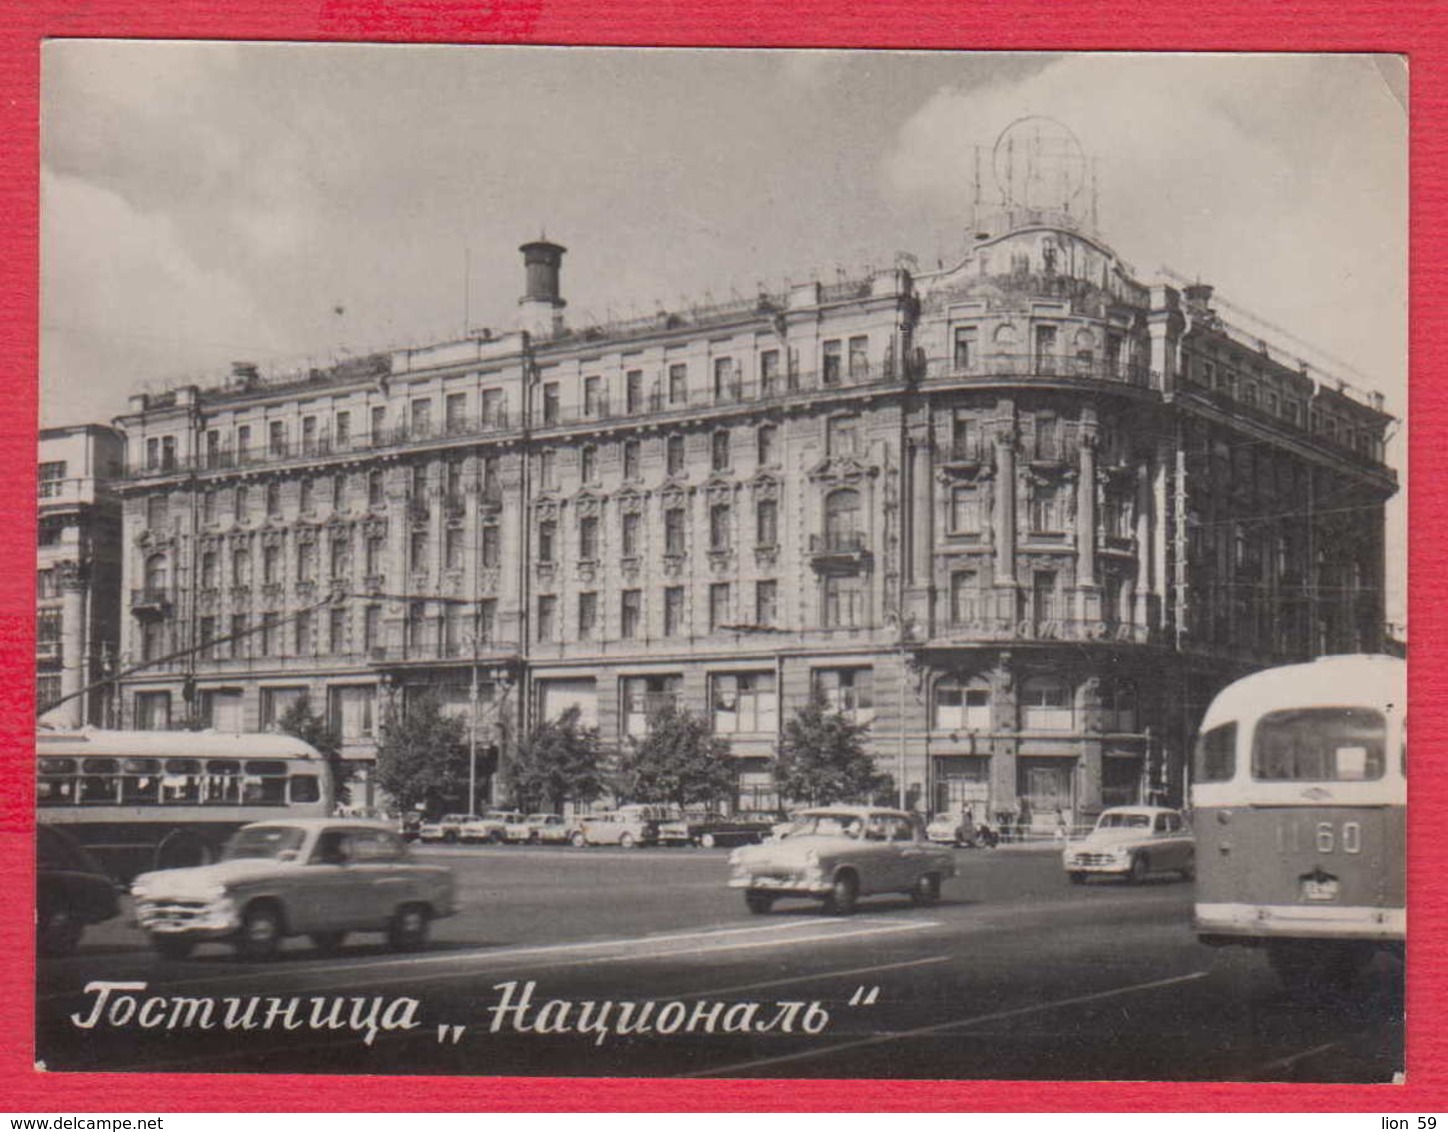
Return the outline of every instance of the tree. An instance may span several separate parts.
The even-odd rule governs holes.
[[[854,722],[842,713],[829,711],[823,701],[816,699],[795,712],[794,717],[785,723],[775,770],[776,783],[782,797],[814,805],[841,802],[872,802],[876,797],[889,796],[894,788],[891,776],[880,772],[863,745],[869,726]]]
[[[723,798],[732,796],[738,783],[728,743],[713,734],[707,717],[668,704],[650,715],[648,734],[641,739],[636,738],[620,753],[614,787],[622,799],[671,802],[681,807],[702,804],[716,804]]]
[[[518,804],[522,809],[549,808],[556,812],[565,802],[586,803],[595,800],[604,790],[598,733],[596,728],[579,726],[580,709],[574,705],[556,719],[541,721],[516,745],[512,768],[513,787]]]
[[[347,794],[348,785],[355,772],[355,767],[342,757],[340,737],[324,716],[312,710],[308,697],[304,694],[290,705],[277,721],[277,728],[309,744],[321,753],[331,773],[336,800],[340,803]]]
[[[380,787],[390,795],[402,809],[413,809],[420,803],[433,813],[463,804],[468,788],[469,766],[466,722],[445,713],[435,695],[426,693],[412,699],[403,710],[395,701],[384,714],[379,737],[375,777]]]

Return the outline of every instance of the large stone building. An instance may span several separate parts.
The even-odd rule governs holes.
[[[1394,493],[1381,400],[1320,376],[1274,345],[1234,330],[1214,311],[1211,287],[1148,285],[1068,212],[1013,208],[977,233],[968,252],[940,271],[893,270],[624,323],[568,326],[561,284],[562,246],[528,243],[520,328],[270,380],[241,365],[227,384],[138,397],[119,423],[127,432],[125,653],[132,663],[200,645],[195,655],[140,671],[124,683],[125,725],[157,728],[189,716],[224,727],[265,728],[301,693],[331,713],[353,757],[368,758],[385,699],[428,685],[465,713],[474,665],[481,674],[480,727],[528,722],[577,704],[611,746],[644,731],[652,707],[670,699],[708,714],[737,757],[740,807],[774,808],[771,765],[781,723],[813,694],[870,725],[872,752],[914,807],[1080,819],[1109,803],[1182,796],[1191,728],[1215,690],[1251,669],[1325,653],[1379,649],[1383,641],[1384,502]]]
[[[37,709],[62,726],[110,723],[113,700],[109,686],[92,687],[113,671],[119,649],[121,564],[121,504],[112,487],[123,471],[124,445],[121,435],[105,425],[88,424],[42,429],[39,436],[37,489],[38,531],[36,590],[37,620]]]

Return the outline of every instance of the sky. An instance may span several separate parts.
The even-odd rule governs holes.
[[[1099,229],[1146,280],[1163,267],[1214,284],[1229,319],[1247,312],[1294,337],[1283,344],[1386,396],[1389,410],[1407,420],[1407,132],[1405,64],[1393,57],[746,51],[207,43],[51,40],[42,63],[41,424],[113,418],[133,392],[222,379],[236,359],[284,372],[378,349],[436,342],[475,328],[511,329],[524,281],[518,245],[542,234],[569,247],[562,275],[570,322],[584,324],[884,265],[906,251],[927,268],[961,258],[971,220],[975,153],[1018,117],[1042,113],[1066,123],[1097,164]],[[1390,514],[1389,621],[1404,622],[1405,492]],[[1388,453],[1407,485],[1403,429]]]

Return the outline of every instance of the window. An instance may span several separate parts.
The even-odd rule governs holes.
[[[163,471],[174,471],[177,465],[176,448],[176,439],[172,436],[161,437],[161,465]]]
[[[423,601],[413,601],[408,603],[405,627],[405,639],[409,650],[420,651],[427,646],[427,603]]]
[[[1058,484],[1037,482],[1031,485],[1029,514],[1031,532],[1037,534],[1060,534],[1063,529],[1061,513],[1061,490]]]
[[[249,622],[246,614],[232,614],[230,621],[230,630],[229,635],[232,639],[230,644],[231,656],[236,659],[246,658],[251,655],[251,636],[249,632]]]
[[[1040,325],[1035,328],[1035,347],[1037,372],[1044,374],[1055,374],[1055,358],[1057,346],[1057,328],[1053,325]]]
[[[968,625],[974,623],[979,619],[977,574],[973,571],[955,571],[950,576],[951,622],[956,625]]]
[[[584,414],[590,418],[596,418],[604,414],[604,405],[601,379],[595,375],[584,378],[583,388],[584,392]]]
[[[709,584],[709,625],[711,631],[719,631],[731,623],[730,608],[731,585],[727,582]]]
[[[593,640],[597,629],[597,592],[581,592],[578,596],[578,635],[581,640]]]
[[[552,519],[539,522],[538,531],[537,560],[542,563],[554,563],[556,531],[556,524]]]
[[[833,575],[826,575],[823,581],[823,627],[828,628],[857,628],[867,625],[866,604],[867,596],[866,579],[859,575]]]
[[[41,600],[58,597],[60,592],[56,572],[50,568],[37,571],[36,594],[37,598]]]
[[[684,405],[687,401],[687,365],[683,363],[670,364],[668,371],[668,392],[670,405]]]
[[[218,491],[211,489],[207,489],[202,494],[202,520],[206,525],[217,523],[217,503]]]
[[[827,420],[827,452],[830,457],[850,457],[856,455],[856,439],[858,420],[854,417],[832,417]]]
[[[483,500],[490,503],[500,503],[502,498],[500,478],[499,459],[493,455],[482,458],[482,483],[481,488]]]
[[[497,599],[485,599],[478,604],[478,634],[480,643],[490,643],[495,639]]]
[[[214,642],[217,635],[217,618],[213,616],[204,616],[199,619],[198,628],[198,633],[200,649],[199,654],[202,660],[214,660]]]
[[[654,675],[650,676],[626,677],[620,680],[625,734],[631,736],[644,736],[648,731],[650,718],[658,712],[677,707],[682,690],[682,677],[678,675]]]
[[[868,355],[868,336],[858,336],[849,338],[848,347],[848,373],[853,378],[862,378],[867,376],[869,370]]]
[[[760,358],[760,389],[761,395],[767,397],[772,395],[778,391],[780,371],[780,351],[775,349],[761,351]]]
[[[1032,617],[1034,628],[1038,634],[1045,632],[1047,627],[1053,625],[1058,618],[1057,597],[1057,575],[1055,571],[1035,571],[1032,578]]]
[[[836,385],[840,383],[843,359],[840,340],[826,340],[822,346],[822,382],[826,385]]]
[[[767,424],[759,426],[756,436],[757,461],[760,467],[771,467],[777,465],[777,426]]]
[[[1194,782],[1221,782],[1231,780],[1235,773],[1237,724],[1228,723],[1206,731],[1199,737],[1195,748],[1194,769]]]
[[[314,510],[314,481],[309,478],[304,478],[300,481],[299,490],[299,508],[301,513],[310,515]]]
[[[982,683],[963,684],[958,678],[948,677],[937,682],[934,693],[933,727],[942,730],[987,731],[991,729],[990,690]]]
[[[269,585],[280,583],[280,573],[281,547],[277,545],[268,545],[263,548],[263,583]]]
[[[954,333],[954,368],[956,372],[969,373],[975,356],[977,329],[972,326],[967,327],[956,327]]]
[[[464,506],[464,461],[460,458],[455,458],[447,461],[444,466],[444,495],[448,508],[460,511]]]
[[[240,523],[244,522],[248,515],[249,506],[248,489],[245,485],[238,485],[233,492],[233,518],[235,522]]]
[[[755,624],[762,626],[772,626],[776,624],[778,612],[778,599],[777,580],[759,580],[755,584]]]
[[[979,420],[973,415],[957,412],[954,416],[952,424],[951,447],[951,458],[958,461],[975,462],[981,458]]]
[[[377,445],[385,443],[387,439],[386,432],[386,407],[381,405],[370,408],[370,424],[372,444]]]
[[[446,569],[450,571],[457,571],[462,569],[464,564],[464,531],[461,527],[451,526],[444,531],[444,564]]]
[[[334,419],[334,438],[337,449],[344,450],[350,445],[350,439],[351,415],[350,411],[343,410],[336,413]]]
[[[556,607],[557,599],[555,595],[540,595],[537,604],[537,640],[541,642],[553,641],[555,635]]]
[[[267,516],[274,518],[279,517],[282,511],[281,504],[281,484],[277,481],[269,481],[265,487],[265,508]]]
[[[730,434],[728,430],[718,430],[712,435],[711,450],[711,466],[714,471],[727,471],[730,466]]]
[[[368,505],[373,508],[384,504],[384,485],[383,474],[380,469],[373,469],[368,472],[367,483]]]
[[[151,438],[146,440],[146,455],[145,466],[147,471],[158,471],[160,466],[160,451],[158,438]]]
[[[1063,679],[1053,676],[1033,676],[1023,682],[1020,701],[1021,709],[1021,726],[1023,730],[1046,731],[1070,731],[1074,725],[1071,688]]]
[[[579,558],[583,561],[596,561],[598,557],[598,519],[593,516],[584,516],[579,521]]]
[[[1043,461],[1056,461],[1062,458],[1058,417],[1052,414],[1038,414],[1034,419],[1034,458]]]
[[[146,501],[147,525],[150,530],[157,531],[163,529],[166,524],[168,509],[168,496],[161,494],[148,496]]]
[[[500,529],[497,523],[485,523],[481,530],[481,545],[482,567],[487,568],[497,568],[500,564],[501,540]]]
[[[873,670],[869,668],[844,668],[840,669],[817,669],[814,673],[815,692],[828,711],[843,714],[857,724],[867,724],[873,719]]]
[[[597,482],[597,448],[593,445],[584,445],[580,451],[580,479],[585,484],[591,484]]]
[[[732,542],[731,535],[731,507],[727,502],[710,506],[710,551],[720,553],[729,551]]]
[[[343,473],[339,473],[332,478],[332,504],[335,512],[344,512],[348,505],[347,496],[347,476]]]
[[[670,476],[677,476],[683,471],[685,452],[683,435],[671,435],[666,440],[666,473]]]
[[[382,575],[385,550],[385,539],[379,534],[369,534],[366,539],[364,545],[364,556],[365,576],[370,577],[376,577]]]
[[[334,580],[340,580],[345,578],[349,571],[349,544],[348,537],[344,534],[334,534],[330,546],[330,577]]]
[[[238,463],[245,463],[249,455],[250,450],[251,432],[250,426],[242,425],[236,429],[236,446]]]
[[[543,391],[543,423],[547,425],[558,424],[560,415],[559,385],[556,381],[544,384]]]
[[[623,515],[622,528],[622,557],[627,558],[637,557],[639,550],[640,515],[634,511]]]
[[[778,537],[778,503],[771,499],[758,500],[756,507],[756,545],[763,547],[772,547],[777,545]]]
[[[459,392],[446,395],[445,402],[445,427],[449,435],[456,435],[465,431],[467,427],[466,414],[467,396],[465,392]]]
[[[432,403],[431,399],[414,399],[410,405],[410,424],[409,435],[413,438],[424,438],[430,436],[432,430],[431,419]]]
[[[64,535],[64,525],[53,521],[43,521],[38,524],[37,541],[39,546],[56,546],[62,543]]]
[[[318,450],[317,441],[317,417],[308,415],[302,419],[302,454],[307,455],[316,455]]]
[[[442,605],[442,634],[443,656],[448,657],[456,657],[462,655],[461,611],[458,605],[451,603]]]
[[[141,625],[141,660],[146,661],[156,661],[167,652],[166,638],[166,628],[164,623],[159,621],[147,621]]]
[[[1103,731],[1110,733],[1134,733],[1138,730],[1137,691],[1134,683],[1124,679],[1108,679],[1102,681],[1100,690],[1102,714],[1101,724]]]
[[[364,647],[369,653],[381,647],[383,643],[382,624],[382,611],[380,606],[367,606],[364,612]],[[336,647],[334,637],[334,652]]]
[[[771,672],[715,674],[712,678],[713,731],[722,734],[775,732],[778,726],[778,714],[775,675]]]
[[[666,510],[664,515],[665,523],[665,542],[664,553],[668,556],[682,556],[685,552],[685,510],[681,507],[671,507]]]
[[[627,481],[633,481],[640,478],[641,470],[641,446],[638,440],[626,440],[623,445],[623,478]]]
[[[158,692],[137,692],[134,699],[134,713],[137,730],[168,730],[171,725],[170,693],[163,691]]]
[[[334,654],[344,654],[348,651],[346,610],[339,607],[328,610],[328,643],[330,651]]]
[[[684,591],[682,587],[666,587],[664,594],[664,636],[669,637],[674,637],[682,634],[684,607]]]
[[[306,689],[299,687],[287,687],[283,688],[261,688],[261,722],[263,730],[275,731],[282,717],[298,703],[306,698]]]
[[[854,489],[842,488],[831,493],[825,499],[825,548],[829,550],[858,550],[862,542],[859,527],[860,497]]]
[[[287,453],[286,428],[283,421],[273,421],[269,423],[268,436],[268,453],[273,458],[285,457]]]
[[[338,686],[328,689],[328,714],[331,727],[344,743],[370,738],[374,735],[374,718],[375,688],[371,686]]]
[[[630,415],[643,411],[643,372],[639,370],[631,370],[625,374],[625,384],[626,410]]]
[[[37,639],[42,642],[49,643],[59,643],[62,637],[63,627],[63,618],[60,610],[52,609],[39,612],[37,620]]]
[[[279,614],[273,611],[267,611],[262,614],[260,638],[260,655],[266,657],[279,655],[282,643],[280,633]]]
[[[633,639],[638,636],[641,623],[641,591],[636,589],[621,591],[621,611],[620,634],[624,639]]]
[[[539,486],[543,489],[553,489],[556,485],[556,454],[554,450],[548,449],[539,453]]]
[[[232,586],[240,588],[248,587],[251,583],[251,558],[249,552],[245,548],[235,550],[232,555]]]
[[[715,401],[728,401],[737,399],[738,391],[734,379],[733,359],[727,356],[714,358],[713,367],[713,393]]]
[[[481,423],[486,427],[503,427],[506,422],[503,394],[503,389],[483,389],[482,396],[482,402]]]

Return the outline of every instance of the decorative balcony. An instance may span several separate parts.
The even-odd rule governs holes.
[[[865,531],[846,531],[831,531],[810,536],[810,554],[813,566],[819,571],[854,571],[865,567],[872,558]]]
[[[1147,367],[1096,356],[1077,357],[1034,353],[996,353],[964,358],[923,358],[918,365],[921,377],[928,382],[973,379],[1008,379],[1031,378],[1054,379],[1082,379],[1129,385],[1141,388],[1160,388],[1160,377]]]
[[[169,615],[173,604],[173,599],[170,591],[159,587],[132,588],[131,595],[131,611],[138,616],[146,616],[163,617]]]

